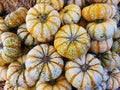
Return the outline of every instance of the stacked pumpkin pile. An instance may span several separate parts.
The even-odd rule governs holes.
[[[35,2],[35,0],[17,0],[6,0],[6,2],[0,2],[0,15],[1,13],[0,22],[0,81],[5,83],[3,90],[75,90],[108,90],[117,90],[120,86],[120,27],[117,25],[120,20],[120,8],[118,4],[120,0],[58,0],[36,0],[36,4],[31,3],[32,1]],[[4,12],[9,13],[3,16]],[[25,3],[18,3],[23,1]]]

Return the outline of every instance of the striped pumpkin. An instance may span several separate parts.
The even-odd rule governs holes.
[[[60,11],[60,14],[62,21],[63,26],[65,24],[78,23],[79,19],[80,21],[81,14],[81,10],[79,6],[72,4],[70,5],[69,5],[65,7],[63,7],[65,8]]]
[[[82,9],[82,14],[83,18],[89,21],[93,21],[98,19],[102,19],[111,18],[115,15],[116,11],[114,6],[113,5],[103,4],[93,4],[88,6],[87,6]]]
[[[7,80],[7,71],[8,67],[6,66],[0,66],[0,81],[4,81]]]
[[[54,42],[54,46],[58,53],[63,56],[70,59],[79,57],[87,53],[88,50],[90,46],[90,39],[89,35],[88,35],[86,30],[82,27],[75,24],[71,24],[69,25],[65,25],[62,27],[60,29],[56,34]]]
[[[18,36],[24,44],[24,45],[28,46],[32,46],[37,44],[38,43],[30,34],[27,30],[26,25],[25,23],[23,24],[18,27],[17,34]]]
[[[84,57],[73,59],[75,60],[69,61],[67,62],[65,68],[65,75],[69,83],[70,83],[75,87],[79,89],[77,90],[92,90],[93,87],[94,89],[96,85],[102,81],[103,70],[103,66],[102,68],[100,61],[91,54],[87,54],[87,55],[82,56]]]
[[[110,50],[112,46],[113,42],[112,38],[106,40],[100,41],[91,40],[91,44],[90,51],[96,54],[101,53],[103,53]]]
[[[96,22],[92,22],[87,25],[86,29],[90,35],[92,39],[100,41],[104,41],[103,40],[112,38],[116,29],[117,29],[117,25],[116,22],[111,19],[107,19],[99,22],[99,20]]]
[[[47,42],[52,40],[54,35],[57,31],[59,28],[61,24],[60,16],[58,12],[51,7],[51,6],[43,4],[36,4],[33,8],[29,9],[26,19],[26,25],[27,29],[33,37],[37,40],[41,42]]]
[[[82,8],[83,7],[85,6],[85,0],[67,0],[67,5],[74,4],[75,4]]]
[[[27,13],[27,9],[23,7],[18,8],[16,11],[15,11],[9,14],[5,17],[5,22],[8,27],[12,28],[16,27],[25,22],[25,20]]]
[[[28,85],[34,85],[37,80],[44,82],[42,81],[48,81],[58,78],[62,72],[62,69],[64,65],[63,61],[60,55],[57,53],[52,45],[42,44],[36,46],[28,52],[27,57],[26,63],[25,61],[27,71],[26,72],[26,77],[27,75],[26,80],[28,81]]]
[[[7,32],[8,31],[8,27],[7,27],[3,18],[1,16],[0,18],[0,34],[4,33],[2,32]]]
[[[51,81],[45,82],[38,82],[36,85],[36,90],[72,90],[72,88],[70,84],[69,84],[64,76],[60,76],[59,78]]]
[[[0,66],[2,66],[2,65],[10,63],[17,59],[21,54],[21,44],[20,40],[16,34],[9,32],[5,32],[1,35],[0,46],[0,51],[1,49],[0,56]]]
[[[2,14],[4,10],[3,4],[0,2],[0,14]]]
[[[118,89],[119,86],[120,88],[120,73],[119,69],[115,68],[117,69],[109,70],[105,70],[104,77],[105,82],[106,80],[106,84],[107,88],[105,89],[110,90],[114,90]]]

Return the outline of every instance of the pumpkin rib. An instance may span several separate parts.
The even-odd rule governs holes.
[[[51,70],[48,63],[47,62],[47,67],[50,74],[48,75],[50,75],[50,79],[53,79]],[[51,62],[50,64],[53,66],[54,66]]]
[[[74,43],[73,43],[75,47],[77,52],[77,56],[79,57],[80,55],[79,51],[80,53],[80,49],[76,43],[78,42]]]
[[[102,73],[94,69],[92,69],[90,68],[89,70],[93,71],[101,75],[102,77]]]
[[[59,65],[59,66],[62,71],[62,65],[53,61],[50,61],[53,63],[57,65]]]
[[[26,79],[25,72],[23,72],[23,76],[24,82],[29,88],[29,85]]]
[[[85,73],[83,73],[82,81],[80,87],[81,89],[83,87],[84,77],[85,77]]]
[[[107,37],[106,34],[107,36],[106,28],[103,22],[102,25],[103,30],[104,34],[106,40],[107,38]]]
[[[47,23],[46,22],[46,27],[47,27],[50,33],[50,36],[54,35],[53,34],[50,28],[51,28],[49,24]]]
[[[65,68],[65,71],[72,69],[79,68],[79,67],[72,66],[72,67]]]
[[[53,21],[49,19],[47,21],[52,24],[58,28],[59,28],[59,25],[58,25]]]
[[[89,64],[96,58],[94,57],[92,58],[88,61],[88,65]]]
[[[69,90],[66,86],[59,83],[58,82],[58,87],[59,85],[67,90]]]

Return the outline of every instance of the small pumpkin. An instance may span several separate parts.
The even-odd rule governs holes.
[[[58,53],[63,56],[70,59],[79,57],[87,53],[88,50],[90,46],[90,39],[89,35],[88,35],[86,30],[82,27],[75,24],[71,24],[69,25],[64,25],[64,26],[60,28],[60,30],[56,33],[54,42],[54,46]]]
[[[0,13],[1,15],[4,11],[4,8],[2,3],[0,1]]]
[[[66,78],[68,81],[70,83],[79,90],[92,90],[93,87],[94,89],[96,85],[102,81],[103,70],[103,66],[102,68],[100,61],[91,54],[87,54],[83,56],[84,57],[73,59],[72,61],[68,61],[65,66],[65,74]]]
[[[16,34],[9,32],[5,32],[1,35],[0,42],[0,66],[2,66],[2,65],[10,63],[17,59],[21,54],[21,44],[20,40]]]
[[[44,4],[51,5],[54,9],[58,10],[58,11],[62,9],[64,5],[64,0],[36,0],[36,4]]]
[[[112,38],[109,39],[101,41],[91,40],[91,46],[89,51],[90,51],[96,54],[101,53],[103,53],[110,50],[113,44],[113,42]]]
[[[79,6],[72,4],[69,5],[65,7],[60,11],[60,14],[62,21],[63,26],[65,24],[78,23],[79,19],[80,21],[81,13],[81,8],[80,10]]]
[[[38,82],[36,85],[36,90],[72,90],[72,88],[70,84],[69,84],[64,76],[60,76],[59,78],[51,81],[45,82]]]
[[[0,66],[0,81],[6,81],[7,79],[7,72],[8,66]]]
[[[23,24],[18,27],[17,34],[18,36],[24,44],[24,45],[29,46],[33,46],[37,44],[39,42],[35,40],[30,34],[27,30],[26,25],[25,23]]]
[[[25,63],[27,71],[26,72],[26,80],[28,81],[28,85],[36,85],[34,84],[38,81],[48,81],[58,78],[62,72],[62,69],[64,65],[63,59],[61,57],[56,51],[54,47],[51,45],[43,44],[41,44],[34,47],[34,48],[29,51],[27,55],[27,59]]]
[[[53,37],[58,30],[61,24],[60,16],[59,13],[50,6],[45,4],[36,4],[33,8],[29,9],[28,13],[26,17],[26,25],[27,29],[33,37],[37,40],[41,42],[48,42],[52,40],[53,38]]]
[[[112,38],[116,29],[117,29],[117,25],[116,22],[111,19],[108,19],[100,21],[99,20],[95,22],[92,22],[87,25],[86,29],[90,35],[92,39],[100,41],[104,41],[103,40]]]
[[[114,17],[114,16],[116,12],[116,10],[114,6],[113,5],[103,4],[94,4],[87,6],[82,9],[82,14],[83,18],[87,20],[88,21],[92,21],[96,20],[101,19],[111,18]]]
[[[5,17],[5,22],[8,27],[12,28],[16,27],[25,22],[25,20],[27,13],[27,9],[23,7],[18,8],[16,11],[15,11],[9,14]]]

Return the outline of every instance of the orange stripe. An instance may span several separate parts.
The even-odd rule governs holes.
[[[87,16],[88,20],[92,20],[91,16],[91,12],[90,12],[92,7],[87,7],[89,8],[87,14]],[[85,10],[84,12],[86,12]],[[85,17],[86,17],[86,16],[85,15]]]
[[[65,40],[67,41],[64,41],[58,45],[56,46],[56,50],[57,49],[69,40]],[[57,39],[56,38],[56,40],[57,40]]]
[[[95,84],[94,80],[91,75],[87,72],[86,72],[91,80],[92,88],[96,87],[95,86]]]
[[[59,28],[59,25],[58,25],[53,21],[49,19],[47,21],[54,25],[58,28]]]
[[[60,16],[55,15],[52,15],[48,16],[48,19],[52,17],[54,18],[57,17],[55,18],[60,18]]]
[[[86,73],[83,73],[83,77],[81,77],[82,79],[81,86],[80,84],[80,89],[82,90],[83,88],[84,77]]]
[[[78,57],[82,56],[80,54],[80,49],[76,43],[74,41],[74,45],[77,52],[76,55],[77,53],[77,57]]]
[[[101,76],[102,78],[103,74],[102,73],[94,69],[89,69],[89,70],[99,73]]]
[[[66,66],[65,71],[72,69],[78,68],[80,67],[78,67],[72,66],[67,68]]]
[[[60,67],[61,71],[63,67],[64,66],[56,62],[52,61],[50,61]]]
[[[88,62],[88,64],[92,62],[93,60],[94,62],[95,57],[91,58]]]
[[[101,49],[100,48],[99,43],[100,42],[96,41],[96,49],[97,53],[100,53]]]
[[[52,33],[50,25],[47,23],[46,22],[46,27],[47,27],[50,33],[50,36],[53,36],[53,33]]]
[[[18,17],[18,20],[20,20],[19,23],[23,22],[24,20],[25,22],[25,18],[21,15],[22,13],[21,14],[17,13],[14,14]]]
[[[37,12],[35,13],[39,13],[39,12],[36,8],[36,7],[31,8],[35,11]]]
[[[32,12],[29,12],[28,15],[36,16],[38,15]]]
[[[48,78],[51,80],[55,77],[52,77],[52,73],[50,68],[48,64],[47,65],[48,70],[49,74],[50,77]],[[50,64],[55,68],[53,64],[51,62]]]
[[[64,84],[60,84],[60,81],[59,81],[57,85],[60,86],[64,87],[66,89],[64,90],[69,90],[67,86],[63,85]],[[61,82],[62,83],[62,80]]]
[[[96,26],[98,25],[94,24],[94,27],[91,32],[92,37],[95,38],[95,36]]]
[[[41,90],[47,90],[47,89],[49,86],[50,85],[45,85],[43,89]]]
[[[109,49],[108,41],[105,41],[106,45],[106,50],[110,50]]]
[[[71,19],[71,21],[75,23],[74,16],[73,18],[69,11],[68,10],[67,16],[68,15]]]
[[[62,8],[62,6],[60,0],[56,0],[58,8],[58,10]]]
[[[112,80],[112,85],[111,90],[113,90],[114,86],[114,82],[113,78],[111,78]]]

